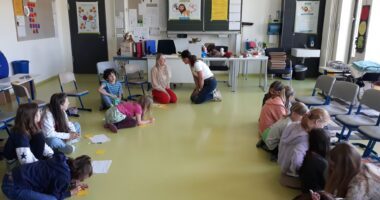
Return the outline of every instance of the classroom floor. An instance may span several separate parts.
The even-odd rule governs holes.
[[[108,174],[96,174],[86,181],[89,185],[88,194],[72,199],[95,200],[102,200],[106,199],[119,200],[125,199],[136,200],[226,200],[237,199],[241,200],[262,199],[270,200],[291,199],[297,195],[298,191],[282,187],[278,181],[280,170],[277,164],[270,161],[267,153],[254,147],[258,140],[257,125],[258,118],[264,93],[258,86],[258,77],[249,76],[247,81],[239,77],[237,92],[232,93],[225,83],[217,83],[223,95],[223,102],[211,102],[200,105],[194,105],[190,103],[189,96],[192,90],[193,85],[178,85],[175,91],[179,99],[178,103],[165,108],[153,107],[153,116],[157,119],[154,124],[135,128],[120,130],[118,134],[114,134],[103,128],[104,112],[98,111],[100,98],[97,92],[98,80],[95,75],[76,75],[80,87],[90,89],[90,95],[84,98],[84,103],[93,109],[91,113],[80,111],[80,118],[70,118],[74,121],[79,121],[82,127],[82,134],[105,134],[111,138],[110,142],[102,144],[89,144],[89,140],[84,138],[77,145],[77,151],[71,156],[75,157],[84,154],[90,155],[93,160],[113,160]],[[37,98],[48,101],[52,93],[59,92],[58,79],[52,79],[37,86]],[[298,95],[310,94],[316,80],[297,81],[293,80],[293,86]],[[4,173],[4,160],[0,167],[0,176]],[[96,154],[97,150],[104,151],[102,155]],[[228,77],[221,76],[217,79],[225,79]],[[72,105],[75,105],[75,100],[71,98]],[[5,198],[0,193],[0,200]]]

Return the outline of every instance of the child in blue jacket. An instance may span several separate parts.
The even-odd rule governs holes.
[[[81,182],[92,175],[92,170],[91,159],[88,155],[83,155],[75,159],[67,158],[61,153],[55,153],[52,159],[38,161],[33,163],[22,165],[12,170],[11,174],[6,174],[3,179],[2,190],[6,197],[12,200],[61,200],[77,194],[80,190],[88,187],[87,185]]]

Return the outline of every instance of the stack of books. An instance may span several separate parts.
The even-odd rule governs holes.
[[[285,52],[270,52],[269,55],[269,67],[272,69],[285,69],[286,67],[286,61],[287,57]]]

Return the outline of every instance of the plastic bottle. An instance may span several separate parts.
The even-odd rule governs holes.
[[[207,57],[207,49],[204,45],[202,48],[201,58],[202,57],[203,58]]]
[[[220,50],[221,56],[224,56],[225,52],[224,53],[224,48],[221,48]]]

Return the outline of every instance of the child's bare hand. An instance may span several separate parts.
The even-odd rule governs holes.
[[[72,132],[71,131],[69,140],[73,140],[74,139],[79,138],[79,134]]]
[[[71,196],[74,196],[78,194],[78,193],[81,189],[81,187],[80,186],[76,186],[76,187],[70,190]]]
[[[151,117],[149,121],[151,122],[149,123],[154,123],[155,122],[155,118],[153,117],[152,118]]]

